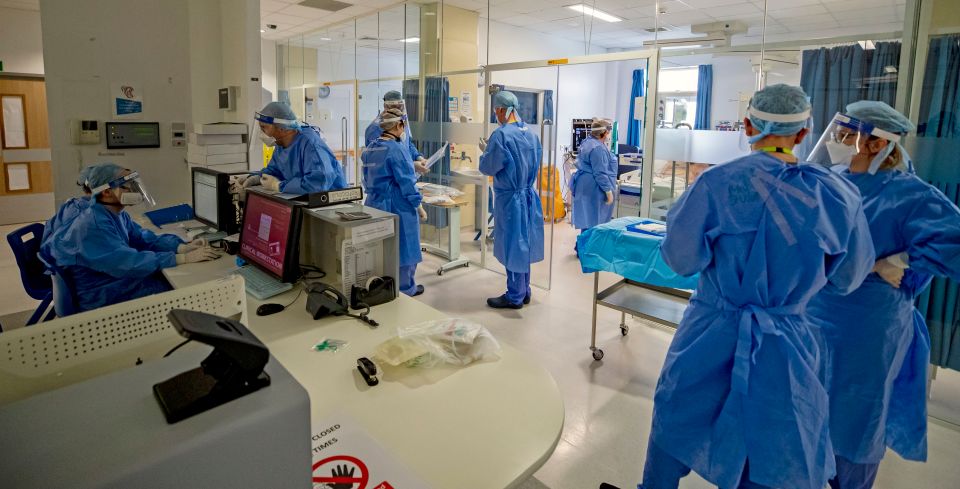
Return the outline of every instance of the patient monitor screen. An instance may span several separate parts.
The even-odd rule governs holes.
[[[256,264],[279,278],[283,276],[285,259],[289,249],[288,242],[291,238],[290,230],[293,223],[293,207],[251,192],[247,197],[246,209],[244,215],[240,254],[243,258]]]

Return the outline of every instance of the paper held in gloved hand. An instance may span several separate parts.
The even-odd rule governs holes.
[[[428,169],[432,167],[435,163],[445,156],[447,148],[450,143],[446,142],[439,148],[439,150],[433,154],[430,158],[426,160],[425,165]]]

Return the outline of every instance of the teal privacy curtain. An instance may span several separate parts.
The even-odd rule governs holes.
[[[917,150],[914,156],[919,175],[940,190],[956,204],[960,205],[960,160],[956,157],[960,152],[960,49],[960,34],[931,39],[921,97],[921,107],[918,127]],[[960,371],[960,283],[944,278],[934,278],[929,288],[917,301],[918,310],[925,317],[931,336],[931,363]]]
[[[801,86],[811,99],[813,126],[811,133],[798,148],[798,155],[805,157],[819,138],[823,130],[836,113],[843,112],[848,104],[861,100],[879,100],[895,106],[897,82],[901,46],[901,42],[878,42],[873,49],[865,50],[857,44],[803,51],[801,65]]]
[[[822,131],[837,112],[842,112],[848,104],[862,99],[861,83],[864,76],[864,49],[858,44],[803,51],[801,67],[801,86],[811,99],[813,124],[813,133],[804,140],[817,142]]]
[[[711,107],[713,80],[712,71],[712,65],[699,65],[698,70],[698,81],[696,101],[697,106],[695,118],[694,129],[702,129],[709,130],[711,126]]]
[[[901,42],[877,42],[874,49],[865,52],[869,65],[867,76],[864,84],[865,91],[864,98],[868,100],[874,100],[886,102],[889,106],[895,106],[898,74],[900,60]]]
[[[419,87],[419,80],[406,80],[403,85],[406,111],[410,121],[427,122],[427,129],[418,135],[412,134],[415,144],[424,157],[428,158],[441,148],[443,143],[440,139],[442,135],[442,123],[450,123],[449,112],[449,80],[445,77],[427,77],[424,84],[425,92],[423,114],[420,113],[419,102],[420,98]],[[422,182],[444,184],[450,174],[449,147],[445,155],[432,167],[429,173],[420,178]],[[447,225],[446,214],[443,210],[433,206],[427,206],[428,224],[443,230]]]
[[[632,86],[629,101],[629,116],[627,140],[627,145],[636,147],[640,147],[640,138],[641,128],[640,121],[636,120],[635,107],[635,98],[644,96],[645,86],[645,70],[636,68],[633,72]]]

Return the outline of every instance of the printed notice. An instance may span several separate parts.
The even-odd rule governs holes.
[[[378,220],[371,223],[357,226],[352,229],[352,240],[353,244],[358,245],[392,236],[394,233],[394,220],[391,218]]]
[[[429,485],[396,460],[353,419],[345,414],[338,414],[313,423],[313,431],[311,445],[312,449],[313,489],[430,489]]]
[[[383,241],[376,241],[359,244],[355,244],[350,240],[344,240],[342,244],[341,262],[342,268],[342,292],[349,297],[353,285],[366,287],[367,281],[377,275],[377,270],[382,269]]]

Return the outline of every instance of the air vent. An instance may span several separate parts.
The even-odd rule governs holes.
[[[326,11],[335,12],[339,11],[352,6],[351,4],[333,0],[304,0],[298,4],[307,7],[314,8]]]
[[[665,31],[669,30],[663,27],[660,27],[655,29],[653,28],[644,29],[645,31],[650,33],[659,32],[667,32]]]
[[[379,41],[379,39],[375,37],[367,36],[361,36],[361,37],[357,39],[360,41]]]

